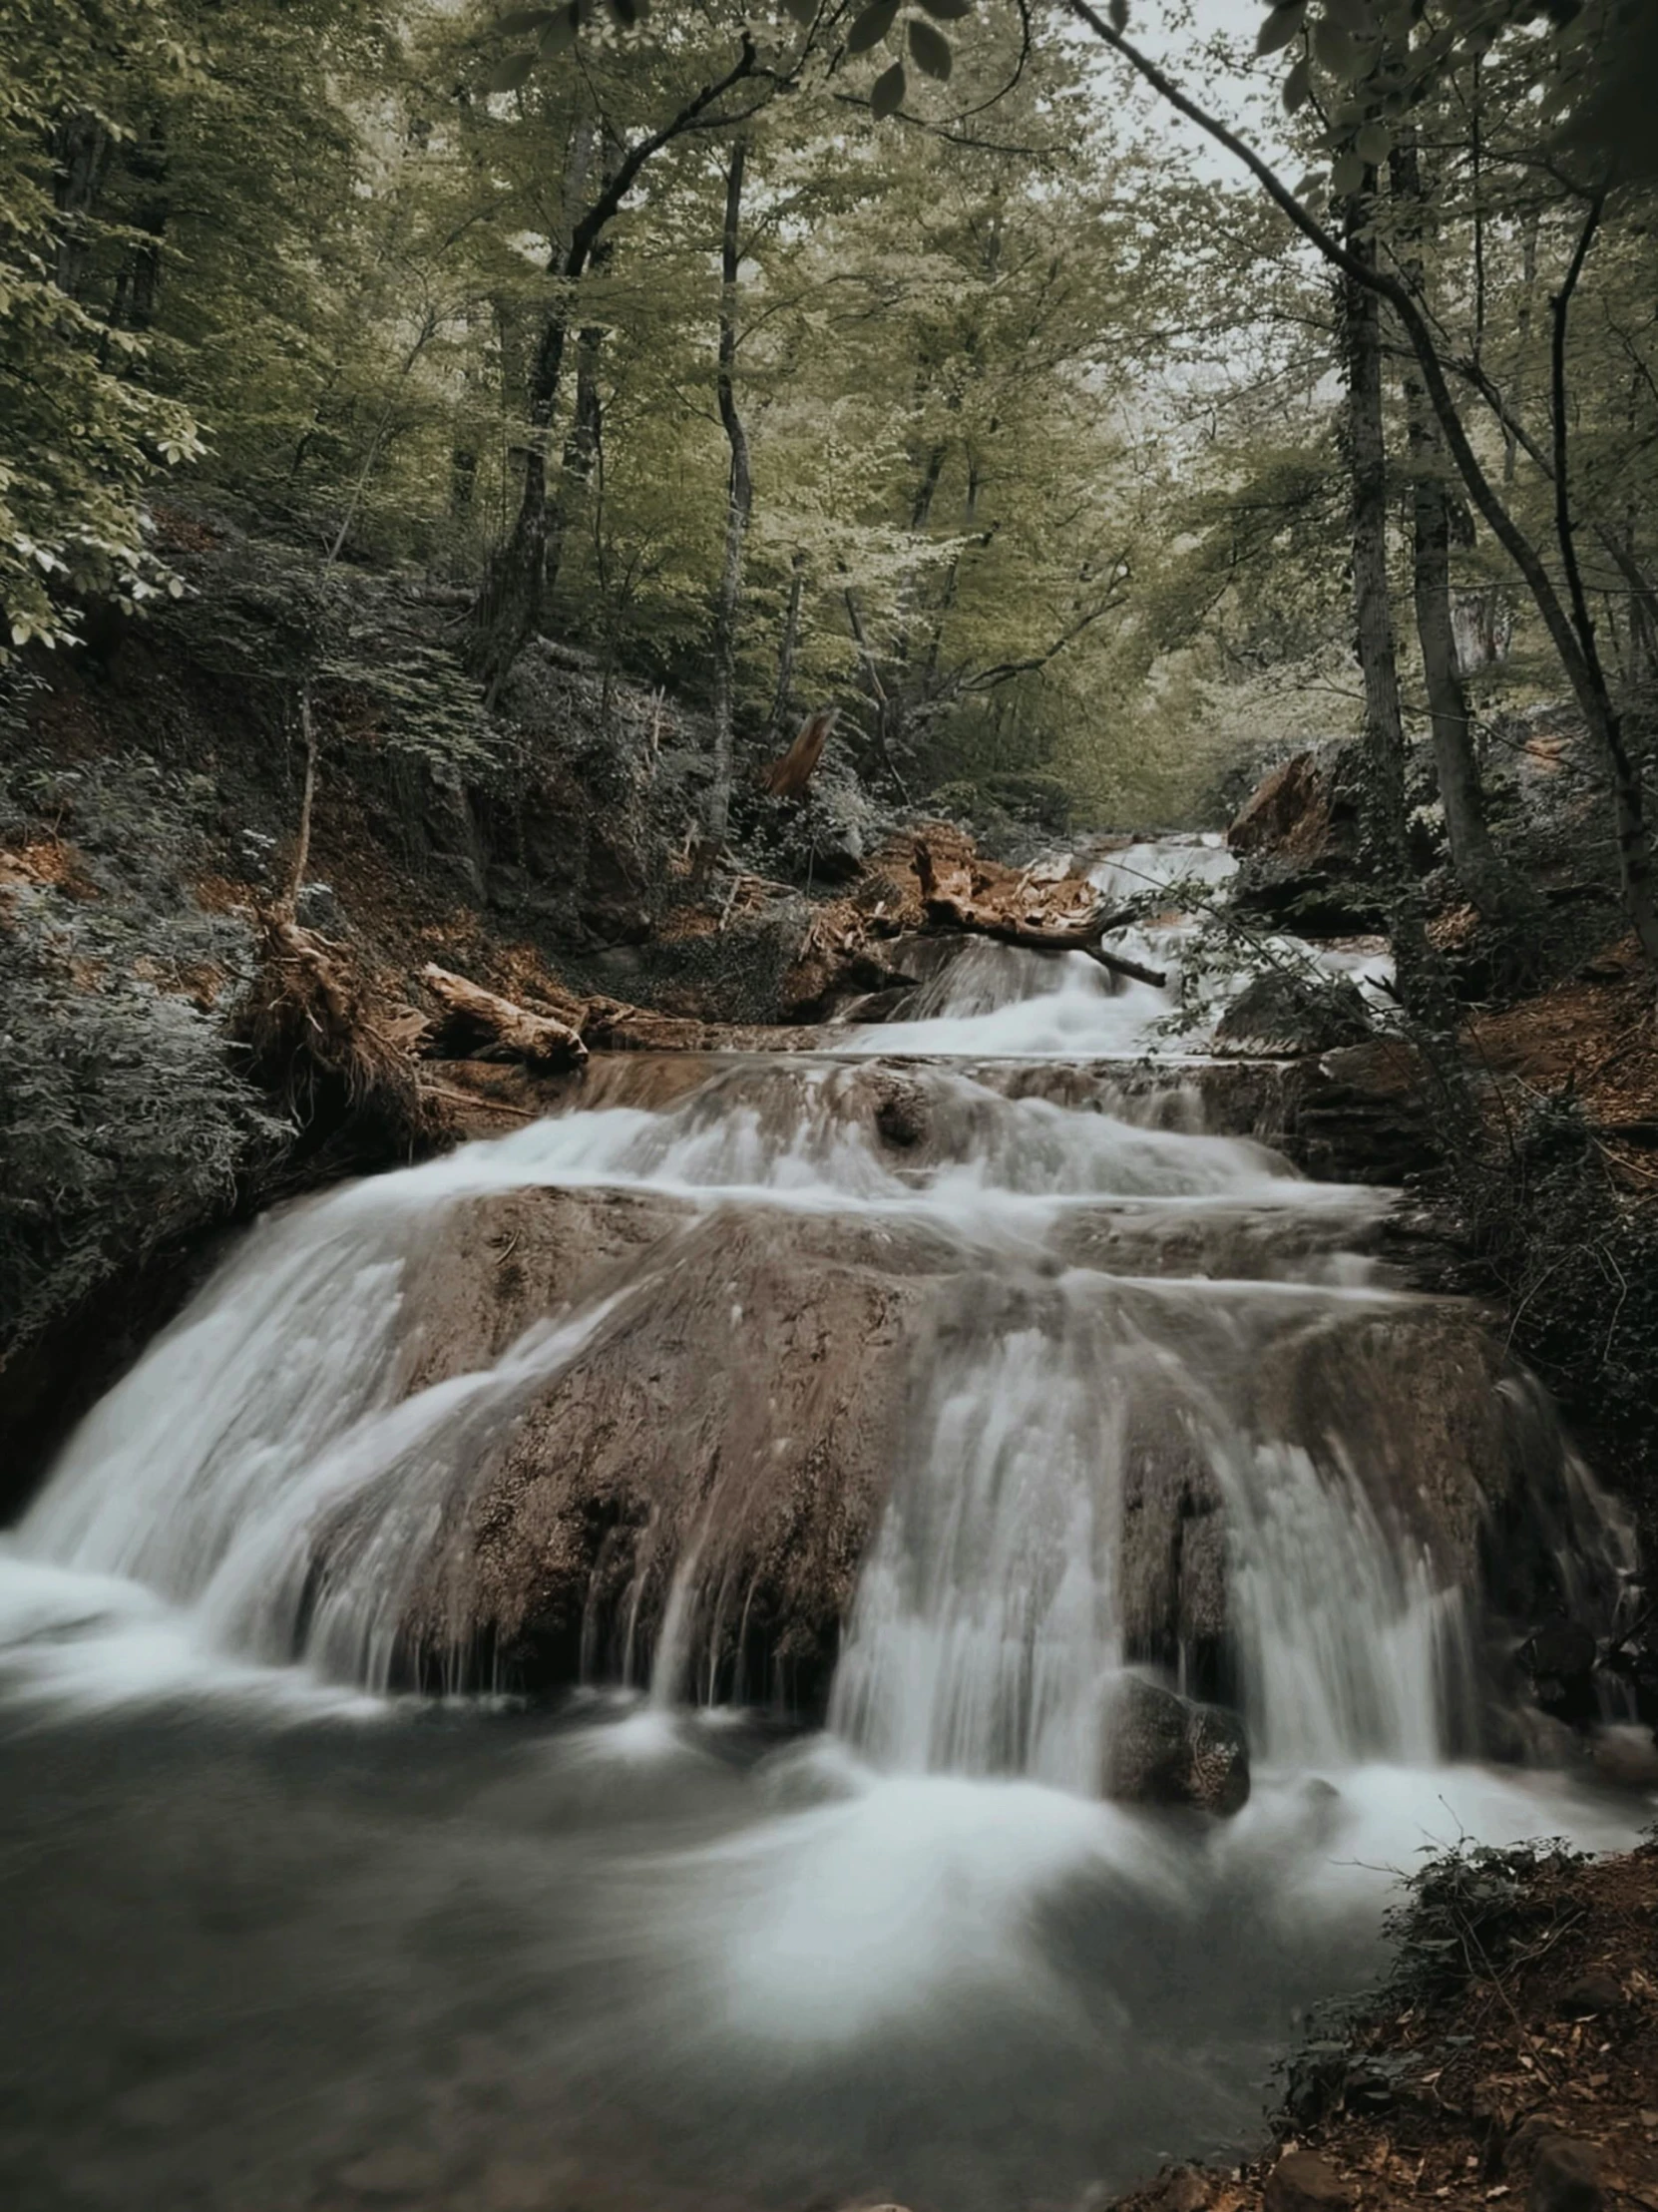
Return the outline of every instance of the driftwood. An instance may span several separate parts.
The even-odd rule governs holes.
[[[762,771],[759,777],[760,787],[773,796],[783,798],[803,797],[837,719],[837,709],[828,708],[817,711],[809,717],[785,752]]]
[[[534,1013],[435,964],[427,964],[422,973],[425,984],[443,1004],[447,1014],[436,1041],[440,1052],[459,1057],[484,1057],[518,1061],[547,1071],[583,1066],[589,1053],[577,1028],[552,1016]]]
[[[937,854],[924,837],[915,846],[915,864],[929,927],[977,934],[1042,953],[1080,952],[1113,973],[1161,988],[1167,981],[1165,973],[1104,948],[1101,937],[1132,919],[1131,913],[1112,913],[1100,905],[1091,886],[1074,877],[1043,883],[1007,872],[998,877],[959,858]]]

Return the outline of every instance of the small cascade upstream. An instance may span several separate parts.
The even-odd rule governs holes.
[[[1168,1024],[1191,924],[1173,912],[1140,932],[1171,986],[1115,985],[1093,962],[972,942],[884,1026],[821,1032],[818,1050],[669,1068],[639,1054],[596,1065],[578,1104],[511,1136],[310,1199],[263,1220],[79,1430],[0,1555],[0,1802],[45,1758],[88,1822],[71,1847],[76,1894],[173,1925],[178,1874],[243,1899],[153,1966],[192,2041],[178,2127],[205,2144],[266,2065],[310,2132],[261,2121],[198,2192],[209,2212],[320,2203],[351,2147],[445,2127],[426,2204],[496,2201],[440,2176],[526,2159],[631,2204],[786,2205],[868,2189],[973,2211],[1081,2201],[1099,2179],[1239,2140],[1291,2014],[1374,1956],[1379,1886],[1358,1864],[1408,1856],[1447,1801],[1469,1832],[1621,1836],[1637,1823],[1547,1774],[1489,1769],[1503,1702],[1503,1608],[1569,1571],[1576,1600],[1609,1608],[1630,1562],[1627,1531],[1580,1470],[1537,1392],[1460,1309],[1405,1292],[1368,1253],[1388,1192],[1310,1182],[1254,1137],[1207,1126],[1196,1045]],[[1256,1791],[1232,1824],[1110,1800],[1114,1733],[1130,1681],[1242,1715]],[[1189,839],[1121,850],[1095,873],[1108,893],[1225,881],[1227,855]],[[41,1985],[40,2035],[60,2065],[126,2046],[149,1998],[111,1990],[92,2027]],[[185,2176],[156,2140],[132,2168],[111,2121],[108,2180],[77,2203],[159,2207]],[[227,1973],[265,1979],[279,2049],[220,2007]],[[312,2053],[298,2027],[308,1983],[266,1931],[287,1930],[336,2008]],[[472,2123],[460,2047],[483,2041],[501,2118]],[[165,1779],[166,1806],[111,1747],[140,1743]],[[476,1693],[558,1690],[573,1702],[506,1706]],[[1302,1787],[1314,1775],[1341,1795],[1315,1818]]]

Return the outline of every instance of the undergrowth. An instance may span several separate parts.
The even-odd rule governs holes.
[[[1559,1096],[1538,1099],[1475,1148],[1463,1149],[1444,1168],[1438,1191],[1469,1256],[1469,1287],[1498,1299],[1507,1313],[1510,1349],[1551,1389],[1573,1429],[1596,1440],[1595,1459],[1652,1530],[1658,1506],[1658,1399],[1651,1382],[1658,1360],[1658,1199],[1623,1188],[1579,1102]]]

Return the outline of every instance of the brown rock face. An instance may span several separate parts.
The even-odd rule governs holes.
[[[1426,1561],[1434,1586],[1493,1591],[1517,1615],[1557,1550],[1594,1569],[1559,1435],[1464,1308],[1387,1294],[1349,1256],[1379,1212],[1372,1193],[1315,1197],[1278,1178],[1201,1198],[1162,1192],[1152,1110],[1096,1083],[1102,1116],[1056,1114],[1044,1086],[991,1088],[917,1063],[624,1054],[539,1090],[592,1108],[653,1108],[626,1137],[618,1187],[528,1185],[451,1196],[425,1214],[398,1293],[396,1394],[443,1393],[441,1447],[416,1440],[314,1533],[316,1596],[391,1589],[374,1618],[394,1678],[464,1685],[647,1678],[679,1694],[820,1708],[879,1517],[899,1474],[928,1473],[928,1510],[948,1527],[964,1457],[1002,1414],[1015,1458],[1035,1440],[1016,1540],[1058,1510],[1050,1484],[1074,1482],[1115,1648],[1211,1701],[1234,1701],[1255,1682],[1251,1616],[1237,1610],[1233,1562],[1285,1481],[1337,1491],[1401,1561]],[[1241,1743],[1181,1726],[1152,1758],[1148,1717],[1140,1779],[1118,1773],[1114,1789],[1221,1805],[1247,1774]],[[789,1170],[765,1198],[635,1185],[663,1160],[740,1188],[781,1163]],[[983,1381],[1011,1340],[1030,1347],[1031,1409],[1012,1415]],[[533,1114],[515,1070],[476,1094],[509,1114]],[[964,1406],[955,1439],[931,1388],[943,1354]],[[1084,1196],[1099,1159],[1146,1194]],[[936,1173],[967,1167],[991,1177],[948,1180],[949,1205],[920,1202]],[[1480,1740],[1473,1653],[1468,1660],[1467,1745]],[[818,1175],[876,1194],[862,1203],[829,1194]],[[1013,1217],[1002,1210],[1020,1188],[1039,1201]]]
[[[695,1567],[681,1615],[688,1692],[781,1698],[811,1708],[821,1697],[862,1554],[898,1455],[912,1353],[929,1299],[962,1265],[961,1255],[927,1232],[732,1207],[706,1212],[655,1194],[526,1189],[457,1207],[411,1294],[411,1389],[490,1364],[541,1317],[615,1299],[575,1358],[526,1392],[450,1507],[404,1616],[411,1672],[444,1675],[486,1664],[513,1680],[643,1676],[657,1640],[677,1566]]]
[[[454,1475],[401,1601],[400,1676],[447,1682],[645,1678],[671,1612],[679,1691],[819,1707],[864,1557],[895,1475],[925,1446],[924,1392],[941,1336],[988,1352],[1011,1328],[1049,1332],[1110,1413],[1100,1472],[1120,1631],[1128,1660],[1176,1670],[1205,1697],[1234,1697],[1229,1452],[1246,1468],[1257,1445],[1300,1451],[1336,1485],[1359,1477],[1378,1525],[1450,1584],[1488,1584],[1506,1529],[1520,1546],[1572,1528],[1567,1468],[1545,1424],[1531,1434],[1503,1383],[1502,1356],[1463,1311],[1419,1300],[1327,1299],[1273,1278],[1293,1257],[1270,1222],[1216,1210],[1206,1262],[1231,1280],[1182,1280],[1196,1253],[1163,1251],[1164,1205],[1060,1209],[1018,1261],[916,1212],[694,1202],[655,1190],[525,1187],[458,1199],[435,1218],[402,1290],[399,1388],[406,1394],[492,1370],[509,1378],[454,1455]],[[926,1128],[890,1130],[891,1076],[849,1069],[842,1106],[900,1163],[950,1156],[950,1102],[898,1095]],[[1139,1780],[1119,1772],[1118,1791],[1220,1806],[1248,1766],[1228,1742],[1211,1773],[1189,1729]],[[371,1493],[320,1532],[318,1572],[328,1581],[364,1556],[383,1498]],[[576,1317],[586,1333],[554,1357],[536,1346]]]

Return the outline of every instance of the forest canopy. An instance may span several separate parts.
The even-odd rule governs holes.
[[[1500,0],[1172,5],[835,5],[523,8],[342,0],[5,0],[0,7],[0,646],[16,666],[180,590],[157,518],[180,502],[276,536],[319,571],[360,564],[413,570],[465,606],[457,650],[487,698],[538,631],[710,704],[725,789],[735,749],[779,746],[806,709],[834,703],[861,771],[910,795],[965,787],[1121,818],[1189,818],[1233,763],[1325,731],[1428,731],[1470,888],[1495,902],[1477,791],[1454,788],[1481,716],[1535,696],[1574,692],[1601,737],[1638,876],[1655,686],[1653,195],[1635,128],[1651,11],[1609,0],[1531,10]]]

